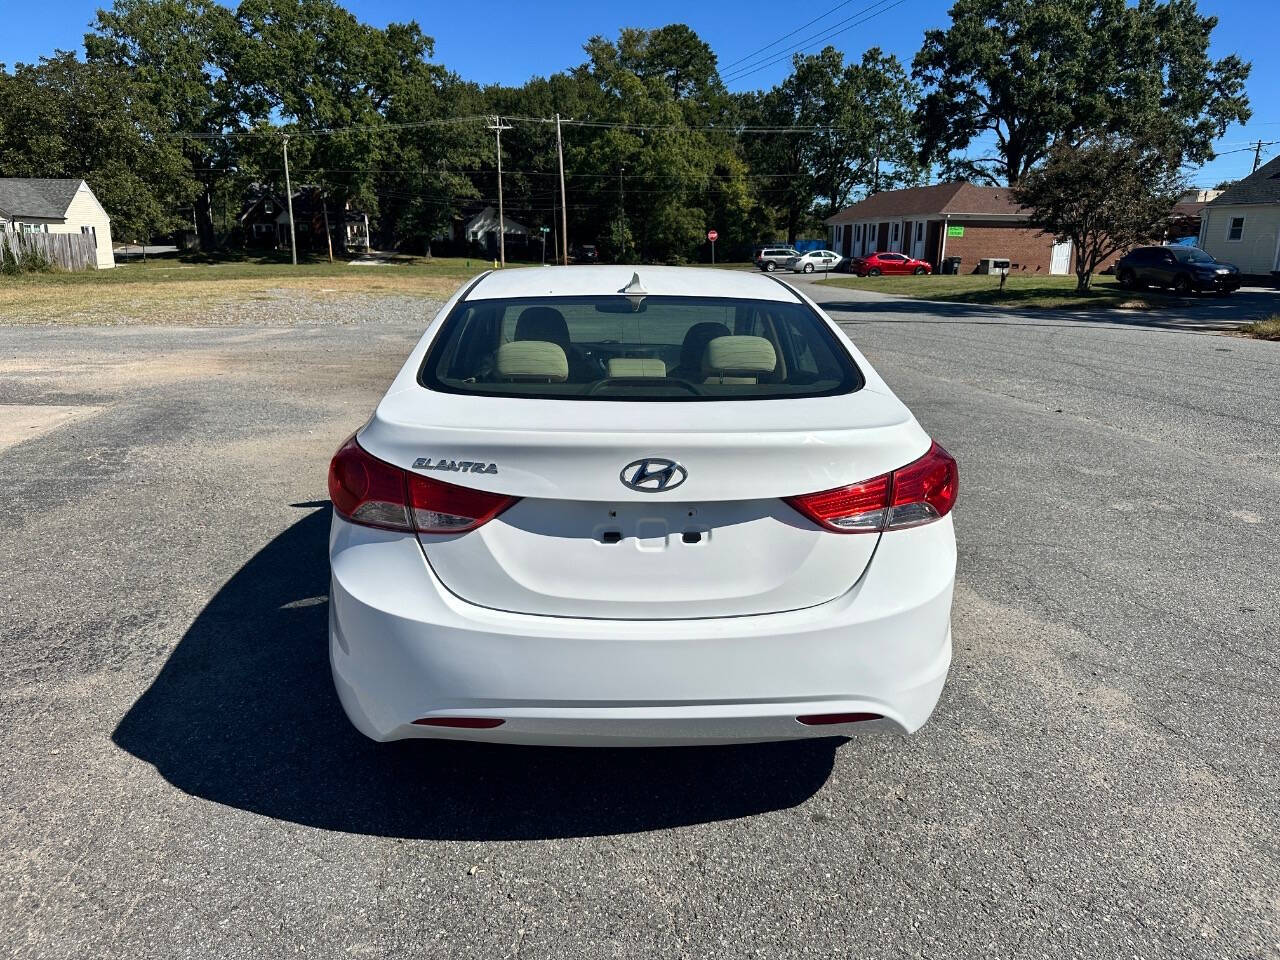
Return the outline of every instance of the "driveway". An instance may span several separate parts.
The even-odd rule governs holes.
[[[0,941],[13,957],[751,957],[1274,957],[1280,949],[1280,590],[1280,345],[1194,333],[1009,317],[972,322],[912,300],[910,310],[847,302],[832,309],[896,390],[962,465],[953,673],[934,718],[917,736],[678,751],[574,751],[415,743],[374,746],[342,718],[328,678],[325,466],[333,448],[363,421],[417,336],[419,324],[229,328],[0,328],[0,399],[12,415],[0,437],[0,693],[4,799],[0,812]]]

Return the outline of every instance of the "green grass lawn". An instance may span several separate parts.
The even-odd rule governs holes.
[[[1121,288],[1112,276],[1095,276],[1087,294],[1076,293],[1076,276],[1009,276],[1002,292],[997,275],[930,276],[867,277],[839,276],[821,282],[827,285],[865,290],[934,301],[1044,309],[1113,308],[1142,309],[1179,302],[1177,297],[1153,291],[1134,292]]]

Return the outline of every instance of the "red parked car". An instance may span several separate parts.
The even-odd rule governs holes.
[[[923,275],[932,273],[930,262],[911,258],[901,253],[887,252],[877,252],[852,259],[850,263],[850,271],[860,276],[898,275],[905,274]]]

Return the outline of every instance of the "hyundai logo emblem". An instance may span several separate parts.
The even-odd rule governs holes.
[[[620,473],[620,480],[627,487],[640,492],[656,493],[671,490],[681,485],[687,477],[687,470],[675,461],[663,458],[645,458],[628,463]]]

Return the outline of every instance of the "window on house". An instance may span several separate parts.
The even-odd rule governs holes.
[[[253,224],[253,231],[256,236],[260,236],[271,235],[273,232],[273,227],[271,224],[259,223]]]
[[[916,223],[916,241],[918,242],[924,239],[924,222],[921,221]]]
[[[893,222],[891,230],[891,242],[898,243],[899,237],[900,224],[897,222]]]
[[[1243,216],[1230,218],[1228,231],[1226,239],[1231,242],[1241,241],[1242,239],[1245,220]]]

